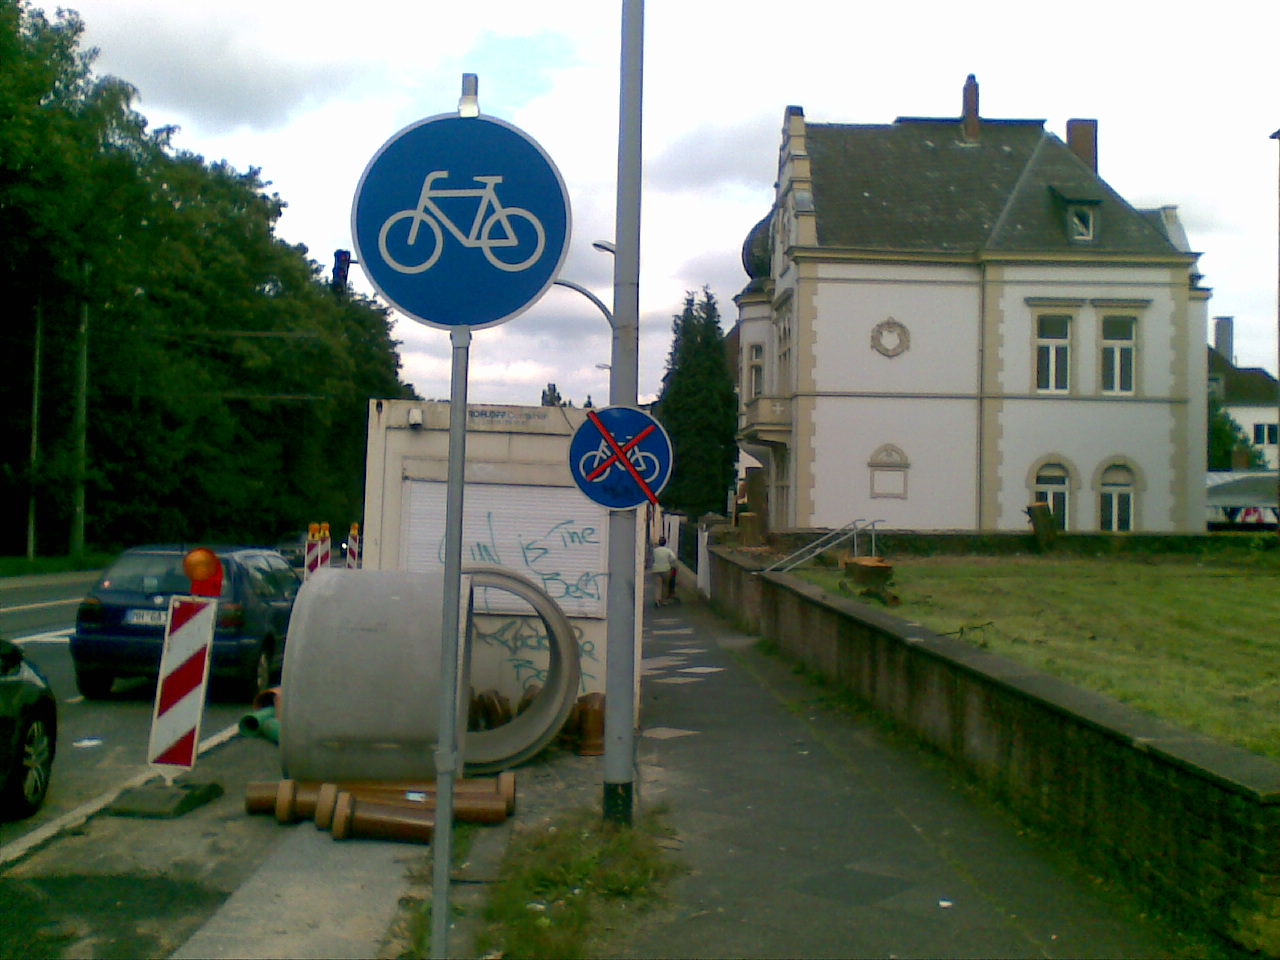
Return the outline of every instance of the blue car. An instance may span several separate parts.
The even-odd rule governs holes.
[[[134,547],[120,555],[80,604],[70,646],[78,690],[89,699],[109,696],[116,678],[136,676],[154,677],[158,674],[170,596],[190,594],[192,587],[181,566],[189,547],[175,545]],[[230,683],[239,697],[249,701],[281,674],[291,608],[301,583],[298,573],[276,550],[252,547],[213,547],[225,569],[213,642],[210,676]]]
[[[25,660],[22,649],[7,639],[0,639],[0,820],[20,819],[31,815],[40,807],[48,791],[57,741],[57,717],[56,702],[46,679],[33,664]]]

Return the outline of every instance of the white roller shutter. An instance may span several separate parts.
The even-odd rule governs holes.
[[[607,583],[607,510],[584,497],[576,488],[469,483],[465,491],[462,562],[499,564],[534,581],[552,597],[568,616],[604,618]],[[405,479],[401,568],[410,571],[424,571],[444,566],[446,483]],[[505,611],[501,605],[489,605],[493,612]],[[519,603],[505,594],[508,603]]]

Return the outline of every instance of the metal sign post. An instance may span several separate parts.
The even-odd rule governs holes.
[[[638,345],[641,179],[642,78],[644,5],[642,0],[622,0],[620,96],[613,337],[611,358],[610,403],[616,406],[634,406],[638,401]],[[635,760],[635,567],[636,539],[634,514],[627,510],[611,510],[609,520],[609,560],[605,734],[603,813],[606,820],[629,825],[632,819]]]
[[[432,840],[433,894],[431,952],[433,958],[445,958],[448,952],[449,898],[454,780],[460,767],[457,725],[457,705],[459,697],[458,642],[461,619],[461,571],[466,425],[467,380],[471,334],[468,327],[451,330],[452,360],[449,453],[446,497],[444,591],[440,688],[441,692],[439,731],[435,762],[437,790],[436,797],[436,830]]]
[[[357,260],[378,292],[400,311],[419,322],[451,331],[452,362],[441,649],[439,735],[435,757],[437,779],[436,830],[433,839],[433,896],[431,956],[448,956],[449,892],[454,783],[462,765],[458,728],[463,618],[461,575],[469,350],[472,329],[501,324],[528,309],[552,285],[568,250],[571,220],[568,196],[558,169],[537,143],[509,123],[479,115],[476,75],[465,74],[458,113],[433,117],[408,126],[386,142],[369,163],[358,185],[352,212],[352,228]]]

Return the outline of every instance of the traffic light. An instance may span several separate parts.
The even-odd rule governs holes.
[[[340,293],[345,292],[347,287],[349,267],[351,262],[351,254],[349,250],[340,249],[335,251],[331,285],[334,291]]]

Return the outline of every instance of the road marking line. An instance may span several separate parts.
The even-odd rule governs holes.
[[[0,612],[7,613],[22,612],[72,604],[79,604],[83,598],[67,599],[39,602],[17,605],[7,605],[0,609]]]
[[[79,826],[95,815],[126,791],[143,785],[151,780],[160,778],[162,774],[154,769],[147,769],[102,794],[10,843],[0,848],[0,865],[15,861],[62,832]],[[229,726],[201,742],[198,752],[202,754],[226,742],[239,733],[238,723]]]
[[[71,628],[65,628],[61,630],[51,631],[17,638],[12,641],[19,645],[30,643],[55,643],[53,642],[64,643],[69,642],[70,635],[73,632]]]

